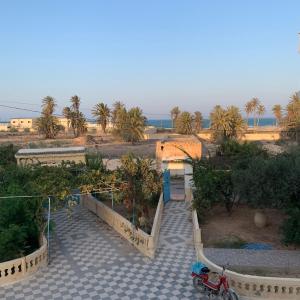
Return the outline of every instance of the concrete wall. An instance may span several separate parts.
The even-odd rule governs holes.
[[[249,131],[240,139],[243,141],[262,141],[260,140],[267,141],[276,141],[280,139],[280,131],[276,130],[272,131],[267,130],[269,131]],[[206,131],[198,133],[198,136],[203,139],[209,141],[212,139],[212,135],[211,132],[207,131]]]
[[[62,161],[69,161],[74,162],[77,164],[81,163],[85,163],[85,153],[73,153],[75,154],[69,153],[71,154],[38,154],[26,155],[22,156],[20,155],[16,156],[18,166],[19,165],[29,165],[33,164],[52,165],[58,165],[62,163]]]
[[[150,235],[146,233],[140,229],[136,229],[133,224],[113,210],[102,203],[90,195],[85,195],[81,197],[81,201],[82,205],[95,214],[109,225],[124,238],[128,241],[142,253],[146,256],[153,258],[157,247],[162,217],[163,211],[163,194],[161,194],[157,208],[156,213],[153,224],[151,233]]]
[[[175,140],[165,141],[158,141],[156,144],[156,159],[160,160],[177,157],[180,158],[186,157],[186,154],[179,149],[183,149],[190,155],[194,158],[199,158],[201,157],[202,149],[202,144],[196,138],[190,139]]]
[[[37,250],[31,254],[17,259],[1,263],[0,264],[0,286],[3,286],[9,283],[12,283],[26,278],[32,274],[36,272],[42,267],[47,266],[47,242],[45,238],[43,238],[43,245]]]

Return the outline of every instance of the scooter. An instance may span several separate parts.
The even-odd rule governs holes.
[[[209,275],[207,274],[211,271],[203,263],[198,262],[193,265],[192,270],[193,284],[196,289],[201,293],[209,295],[210,299],[213,295],[216,296],[221,296],[225,300],[239,300],[239,297],[233,289],[229,288],[229,284],[227,278],[225,274],[226,269],[224,265],[222,271],[220,274],[216,272],[211,272],[218,275],[218,282],[213,282],[209,280]]]

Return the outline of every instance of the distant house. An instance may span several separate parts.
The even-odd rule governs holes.
[[[85,147],[63,147],[61,148],[52,148],[30,149],[21,149],[17,152],[15,156],[17,160],[18,165],[27,165],[38,164],[51,166],[60,165],[63,161],[66,162],[85,163]]]
[[[13,128],[14,128],[19,131],[25,131],[27,130],[32,131],[36,130],[34,128],[34,118],[15,118],[10,120],[10,127]]]
[[[0,122],[0,132],[4,132],[8,131],[10,127],[10,123],[6,122]]]

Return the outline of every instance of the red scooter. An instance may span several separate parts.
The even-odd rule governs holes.
[[[212,273],[218,274],[219,277],[217,282],[213,282],[209,280],[208,272],[209,274],[210,270],[205,266],[201,268],[201,271],[196,273],[192,271],[193,283],[194,287],[200,292],[206,294],[211,298],[212,295],[219,296],[220,296],[225,300],[239,300],[238,296],[233,289],[229,288],[229,286],[227,278],[225,274],[225,269],[224,265],[221,274],[214,272]]]

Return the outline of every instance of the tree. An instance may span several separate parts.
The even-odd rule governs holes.
[[[254,113],[254,114],[253,118],[254,122],[253,124],[255,128],[256,124],[256,117],[258,105],[260,104],[260,100],[257,98],[255,97],[253,98],[246,104],[248,108],[248,112],[253,113]],[[247,114],[247,111],[246,112]]]
[[[176,121],[178,117],[180,114],[180,110],[178,106],[174,107],[171,111],[171,112],[172,128],[176,127]]]
[[[65,107],[63,108],[63,112],[62,112],[64,117],[67,119],[67,133],[70,129],[71,121],[71,111],[70,107]]]
[[[35,125],[38,129],[39,132],[45,135],[45,138],[51,138],[49,139],[55,138],[55,137],[61,129],[61,127],[58,123],[58,119],[54,116],[54,112],[56,105],[54,98],[50,96],[48,96],[42,99],[42,112],[41,117],[39,117],[36,121]]]
[[[221,106],[217,105],[213,110],[210,115],[211,125],[211,129],[213,132],[213,137],[215,140],[222,141],[228,139],[236,139],[240,137],[243,133],[246,127],[246,125],[238,108],[234,106],[231,106],[224,110]]]
[[[254,111],[252,102],[250,101],[248,101],[245,106],[245,110],[247,117],[247,124],[249,124],[249,114],[250,116],[253,112]]]
[[[81,135],[86,132],[87,129],[86,124],[86,120],[83,114],[80,110],[80,98],[76,95],[71,97],[71,105],[70,107],[66,107],[63,109],[64,115],[68,118],[66,119],[70,120],[71,127],[73,130],[74,136],[77,137]]]
[[[257,122],[257,127],[259,124],[260,117],[264,115],[266,111],[265,107],[263,106],[265,105],[259,104],[257,108],[257,117],[258,115]]]
[[[194,114],[193,124],[194,126],[194,131],[197,133],[199,133],[202,128],[202,126],[203,118],[201,112],[197,111]]]
[[[176,132],[182,134],[192,134],[193,130],[193,126],[192,128],[193,123],[193,119],[192,115],[188,112],[182,112],[177,116],[175,124]]]
[[[125,108],[124,104],[122,102],[118,101],[116,101],[115,103],[114,101],[113,108],[111,114],[111,120],[114,127],[115,127],[118,120],[118,116],[119,112]]]
[[[286,134],[288,137],[299,142],[300,140],[300,97],[298,93],[295,93],[295,94],[291,96],[291,100],[290,101],[286,107],[286,114],[284,118],[283,119],[284,127],[285,125]]]
[[[106,104],[102,103],[97,103],[99,104],[96,104],[92,112],[93,116],[95,116],[97,119],[97,123],[100,124],[103,132],[106,133],[106,129],[107,125],[109,122],[110,114],[110,110]]]
[[[116,116],[117,120],[114,127],[113,134],[118,137],[125,141],[130,142],[133,144],[143,139],[143,135],[146,123],[146,118],[143,114],[142,110],[138,107],[131,108],[128,112],[125,107],[121,107]]]
[[[273,106],[272,110],[274,115],[276,119],[276,126],[279,126],[280,122],[281,124],[282,116],[282,108],[280,104],[277,104]]]
[[[150,159],[142,159],[131,154],[128,154],[121,157],[121,166],[119,169],[119,175],[122,182],[120,189],[121,189],[123,202],[127,208],[129,214],[132,214],[132,223],[142,228],[147,232],[151,232],[151,226],[149,226],[149,209],[154,200],[158,198],[162,187],[161,176],[153,167],[153,161]]]

